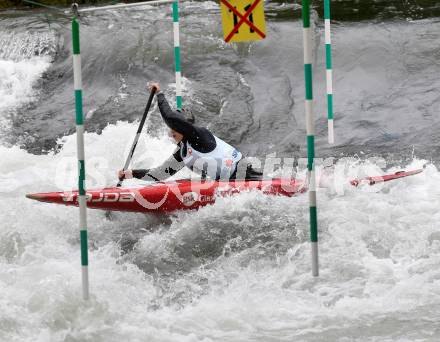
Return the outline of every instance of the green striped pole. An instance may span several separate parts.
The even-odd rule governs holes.
[[[330,7],[330,0],[324,0],[324,8],[325,30],[325,35],[326,57],[326,73],[327,93],[327,97],[328,129],[328,140],[330,144],[334,144],[334,133],[333,110],[333,92],[332,69],[332,60],[331,37],[331,30]]]
[[[73,62],[74,83],[76,118],[77,150],[78,162],[78,197],[80,217],[79,225],[80,233],[81,254],[82,276],[82,281],[83,297],[86,301],[89,297],[88,264],[87,222],[86,209],[85,174],[84,145],[83,105],[82,102],[82,84],[81,67],[80,46],[79,23],[75,16],[72,21]]]
[[[179,24],[178,1],[179,0],[175,0],[172,5],[173,13],[173,21],[174,43],[175,64],[176,88],[176,104],[178,109],[182,109],[182,94],[181,75],[180,52],[180,45]]]
[[[304,61],[305,83],[305,108],[307,135],[308,171],[307,175],[309,184],[309,191],[310,229],[312,253],[312,272],[313,276],[319,276],[318,253],[318,236],[317,219],[316,196],[316,185],[314,161],[315,148],[314,143],[315,126],[314,122],[313,103],[312,63],[312,33],[310,25],[310,5],[309,0],[302,0],[303,35]]]

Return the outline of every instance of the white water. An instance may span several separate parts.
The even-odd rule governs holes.
[[[45,57],[36,57],[34,58],[18,61],[0,59],[0,131],[5,132],[11,123],[11,116],[15,114],[14,109],[19,106],[29,103],[36,99],[37,94],[33,87],[35,83],[49,65],[49,58]]]
[[[58,154],[33,155],[15,146],[5,146],[0,141],[0,223],[0,341],[180,341],[439,341],[438,325],[440,308],[440,211],[440,172],[430,164],[423,174],[387,183],[379,192],[347,187],[343,196],[320,191],[318,197],[321,274],[318,279],[311,276],[307,196],[292,198],[268,197],[258,193],[249,193],[218,200],[215,205],[192,212],[178,213],[167,219],[134,214],[119,214],[109,222],[101,211],[88,211],[91,300],[85,303],[81,298],[80,259],[77,209],[35,202],[24,198],[25,193],[65,189],[76,185],[76,148],[74,136],[65,136]],[[120,122],[105,129],[102,134],[86,133],[86,153],[89,187],[114,184],[116,170],[122,166],[137,125]],[[39,94],[33,86],[49,63],[43,57],[19,62],[1,61],[0,117],[9,123],[7,115]],[[140,145],[136,155],[137,167],[157,164],[172,151],[173,145],[165,137],[149,139]],[[407,168],[419,167],[425,162],[415,159]]]
[[[342,196],[329,195],[324,191],[319,192],[321,275],[316,280],[311,276],[307,218],[307,196],[292,198],[269,197],[254,193],[218,200],[216,204],[194,212],[172,215],[170,225],[139,215],[119,214],[114,221],[107,221],[101,211],[89,211],[91,301],[87,304],[81,300],[77,209],[34,202],[24,198],[25,193],[58,189],[53,172],[64,158],[75,157],[75,137],[68,136],[60,153],[40,156],[32,155],[16,147],[0,147],[2,180],[0,198],[2,228],[0,234],[0,288],[2,292],[0,324],[0,340],[11,341],[286,341],[298,340],[321,341],[324,333],[328,340],[396,341],[435,340],[435,323],[440,307],[440,235],[439,231],[440,173],[431,164],[423,174],[388,183],[378,194],[351,188]],[[107,169],[101,170],[109,185],[113,179],[113,171],[118,168],[137,124],[120,123],[104,130],[102,135],[86,134],[87,157],[108,160]],[[166,138],[149,140],[149,156],[172,151],[171,143]],[[127,235],[136,235],[138,240],[132,251],[122,252],[121,243]],[[408,168],[421,166],[422,162],[415,160]],[[151,225],[156,227],[154,232],[145,231]]]

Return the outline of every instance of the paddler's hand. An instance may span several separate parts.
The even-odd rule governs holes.
[[[118,172],[118,176],[119,180],[129,179],[133,178],[132,170],[128,169],[130,170],[119,170]]]
[[[156,82],[151,82],[149,83],[148,84],[148,88],[150,91],[150,92],[154,89],[152,88],[156,88],[156,92],[159,93],[160,91],[160,84]]]

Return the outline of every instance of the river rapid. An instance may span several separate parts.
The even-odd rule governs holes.
[[[76,155],[70,27],[70,17],[41,10],[0,12],[0,188],[0,341],[198,341],[438,341],[440,337],[440,173],[437,166],[440,159],[440,18],[435,16],[419,18],[373,16],[367,20],[339,19],[333,25],[333,39],[336,145],[328,146],[326,132],[325,65],[322,17],[314,11],[314,89],[316,101],[317,158],[349,159],[351,176],[427,166],[422,174],[376,186],[355,188],[348,185],[349,175],[339,177],[340,182],[318,190],[320,277],[311,276],[308,196],[282,198],[251,192],[221,199],[197,211],[160,215],[117,213],[110,220],[100,211],[88,210],[91,301],[82,301],[78,223],[78,209],[33,202],[23,196],[27,193],[76,188]],[[181,2],[181,38],[184,106],[194,114],[199,125],[204,126],[248,155],[264,158],[268,154],[301,158],[306,157],[302,37],[299,4],[266,3],[267,39],[255,43],[225,44],[217,2]],[[88,188],[115,184],[115,171],[123,164],[147,100],[146,81],[159,80],[169,101],[174,104],[174,71],[171,8],[146,6],[140,10],[113,10],[80,17],[83,68],[87,183]],[[166,159],[174,148],[155,105],[135,155],[134,167],[151,167]]]

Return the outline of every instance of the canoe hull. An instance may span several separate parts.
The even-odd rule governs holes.
[[[86,192],[87,208],[115,211],[140,212],[169,212],[179,210],[189,210],[198,208],[215,202],[216,198],[228,196],[247,191],[260,191],[264,194],[286,196],[290,197],[303,192],[307,190],[303,182],[293,179],[271,179],[273,180],[250,181],[185,181],[163,182],[157,183],[140,188],[116,188],[93,189]],[[67,192],[54,192],[30,194],[26,197],[39,201],[60,204],[70,206],[78,206],[78,191],[69,191]]]
[[[119,187],[87,190],[86,195],[87,207],[109,211],[144,212],[170,212],[178,210],[189,210],[215,203],[216,198],[228,196],[247,191],[259,191],[265,194],[291,197],[306,192],[307,187],[304,181],[293,179],[285,179],[277,178],[275,179],[246,181],[242,180],[232,181],[199,181],[181,180],[165,182],[160,182],[138,188],[125,188]],[[40,201],[78,207],[78,191],[69,191],[67,192],[56,192],[28,194],[28,198]],[[424,171],[422,169],[407,171],[400,171],[392,174],[354,179],[350,181],[351,185],[357,187],[363,184],[372,185],[419,174]]]

